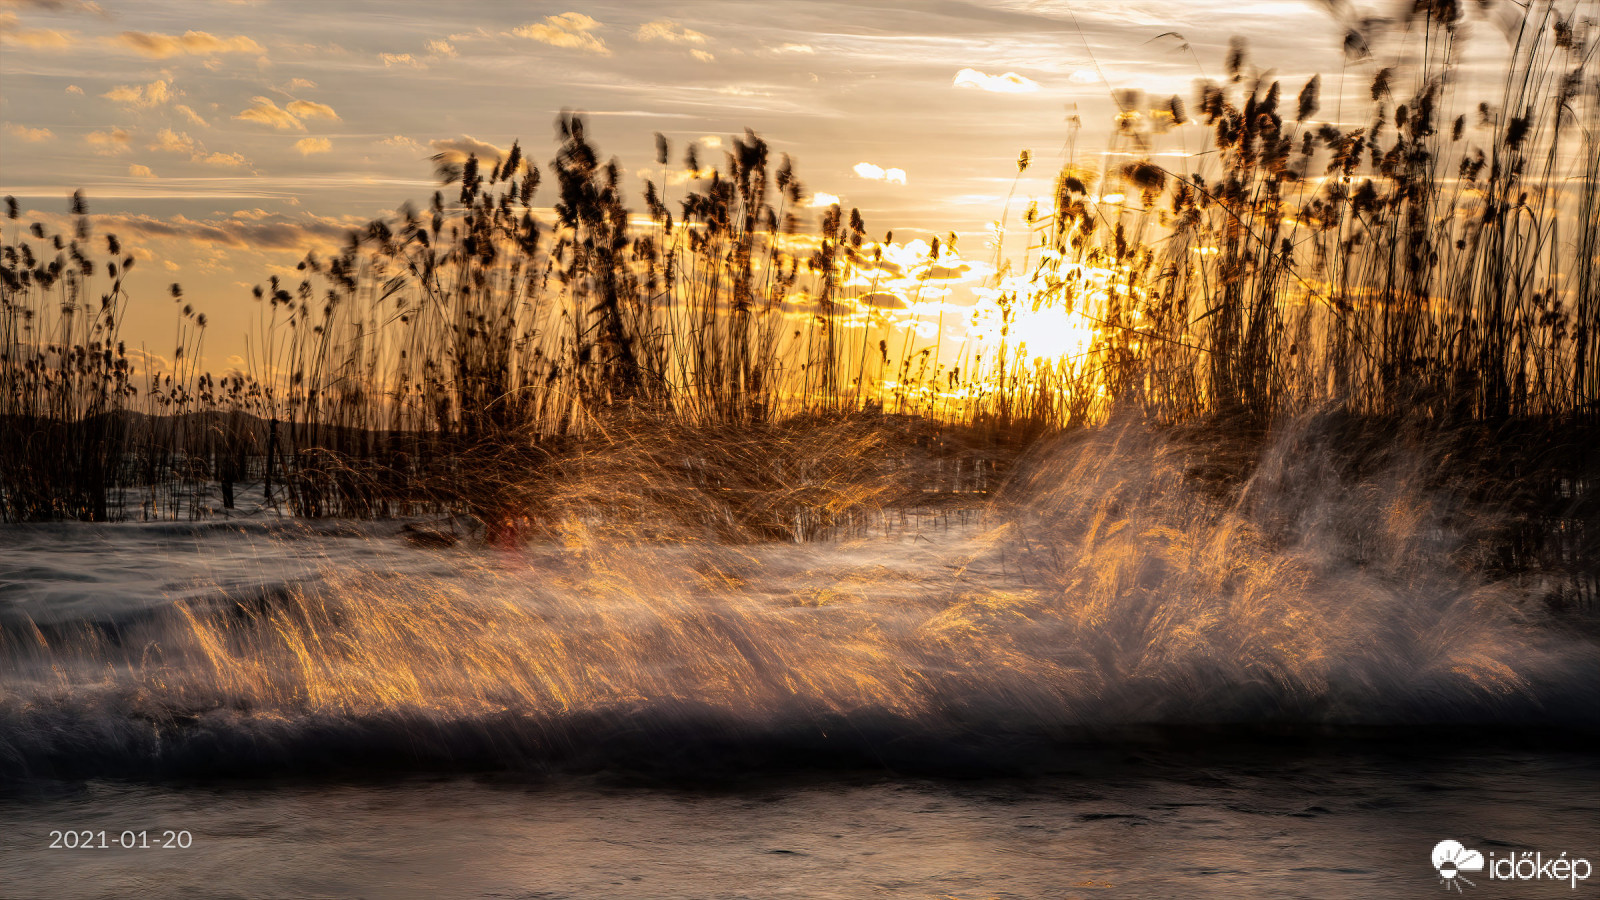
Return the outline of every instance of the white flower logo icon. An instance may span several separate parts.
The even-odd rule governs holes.
[[[1443,887],[1447,890],[1453,888],[1462,893],[1460,883],[1464,882],[1470,886],[1477,886],[1461,873],[1481,871],[1484,867],[1484,856],[1478,851],[1469,849],[1457,841],[1448,839],[1439,842],[1434,846],[1431,856],[1432,863],[1439,875]]]

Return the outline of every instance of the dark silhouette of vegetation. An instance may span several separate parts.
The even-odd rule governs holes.
[[[185,305],[173,364],[160,370],[119,342],[131,258],[107,235],[105,264],[91,262],[88,214],[76,197],[73,236],[8,228],[0,277],[0,510],[14,520],[195,515],[213,485],[229,507],[244,484],[296,516],[381,516],[460,511],[505,538],[562,505],[573,471],[607,459],[645,480],[642,459],[672,487],[713,498],[694,515],[760,536],[816,534],[907,488],[908,458],[970,473],[947,483],[972,490],[978,463],[1002,465],[1035,437],[1126,413],[1174,426],[1216,421],[1245,434],[1332,403],[1371,421],[1410,419],[1546,434],[1595,423],[1600,390],[1600,90],[1592,22],[1565,18],[1552,4],[1530,6],[1513,36],[1501,97],[1476,104],[1454,94],[1463,4],[1419,1],[1405,23],[1420,50],[1404,67],[1374,67],[1365,125],[1321,120],[1324,83],[1316,76],[1291,96],[1235,42],[1222,81],[1204,81],[1192,104],[1120,90],[1112,158],[1132,160],[1098,173],[1072,162],[1058,175],[1052,209],[1024,213],[1030,238],[1019,259],[999,260],[990,289],[1000,315],[999,347],[952,361],[941,344],[856,326],[893,236],[871,241],[859,210],[826,209],[811,233],[797,215],[806,196],[792,166],[752,132],[733,140],[722,168],[708,173],[690,146],[683,179],[668,176],[669,143],[657,136],[661,181],[646,181],[640,216],[628,209],[617,161],[603,162],[578,116],[563,115],[552,163],[553,219],[534,214],[543,175],[516,144],[503,159],[435,158],[443,188],[428,205],[361,229],[335,257],[306,256],[298,283],[258,287],[271,324],[253,338],[250,371],[217,378],[197,371],[205,318]],[[1043,308],[1090,324],[1093,339],[1081,355],[1031,358],[1018,315]],[[1203,125],[1208,150],[1168,166],[1152,150]],[[1588,459],[1561,454],[1547,481],[1584,479]],[[1377,41],[1369,24],[1353,23],[1344,47],[1358,59]],[[935,241],[924,272],[938,267],[952,243]]]

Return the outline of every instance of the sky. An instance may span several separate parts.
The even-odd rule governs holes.
[[[1291,97],[1311,74],[1350,72],[1354,91],[1371,77],[1346,69],[1340,20],[1395,6],[1327,0],[902,0],[895,2],[684,0],[665,2],[323,0],[0,0],[0,194],[16,196],[26,221],[62,214],[73,189],[85,191],[99,232],[115,232],[140,260],[130,281],[137,305],[126,330],[133,340],[172,332],[166,285],[176,280],[213,325],[208,347],[219,359],[233,355],[258,312],[249,290],[275,273],[288,278],[304,252],[340,244],[346,230],[435,191],[430,155],[450,151],[492,154],[516,141],[541,165],[555,153],[555,120],[564,109],[583,113],[601,153],[619,157],[635,198],[645,177],[657,177],[654,133],[668,136],[676,164],[688,142],[699,142],[702,160],[717,161],[730,136],[750,129],[793,158],[809,200],[860,208],[871,234],[894,230],[897,241],[955,232],[981,243],[1003,211],[1045,195],[1066,157],[1094,159],[1107,148],[1118,89],[1191,99],[1196,78],[1220,76],[1229,38],[1246,37],[1257,65],[1274,70]],[[1162,137],[1157,151],[1175,154],[1197,147],[1193,126]],[[1025,148],[1035,163],[1019,180],[1015,161]]]

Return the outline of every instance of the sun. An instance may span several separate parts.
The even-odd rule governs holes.
[[[1069,267],[1073,273],[1071,293],[1063,289],[1059,278],[1044,283],[1036,277],[1006,276],[997,287],[976,289],[979,299],[973,306],[968,334],[972,342],[985,349],[1005,346],[1007,354],[1043,365],[1080,360],[1090,354],[1103,325],[1094,313],[1104,308],[1108,285],[1115,274],[1107,269],[1077,265]]]

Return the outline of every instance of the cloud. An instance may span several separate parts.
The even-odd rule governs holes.
[[[11,123],[5,125],[5,130],[14,135],[23,141],[31,143],[40,143],[53,139],[55,134],[47,128],[31,128]]]
[[[813,208],[823,208],[838,205],[842,202],[838,196],[827,192],[818,191],[814,193],[809,202],[809,206]]]
[[[703,62],[710,63],[715,61],[715,56],[707,51],[699,49],[691,49],[690,53],[694,58]]]
[[[155,143],[149,145],[149,149],[183,154],[192,156],[196,153],[198,148],[196,142],[186,133],[177,133],[170,129],[162,129],[158,134]]]
[[[868,293],[856,298],[854,302],[878,309],[905,309],[907,305],[899,295],[889,291],[878,291]]]
[[[287,91],[293,91],[305,89],[313,89],[317,88],[317,84],[307,79],[299,77],[294,77],[283,87]]]
[[[150,32],[126,31],[109,40],[147,56],[158,59],[165,59],[184,55],[207,56],[231,53],[251,53],[264,56],[265,49],[249,37],[241,36],[223,38],[204,32],[190,30],[179,36]]]
[[[856,175],[864,179],[885,181],[889,183],[906,184],[907,177],[905,171],[899,168],[884,168],[868,162],[861,162],[852,167]]]
[[[0,41],[33,49],[63,49],[76,43],[73,33],[50,29],[28,29],[20,27],[18,17],[12,13],[0,13]]]
[[[193,123],[201,127],[210,127],[208,123],[192,109],[186,105],[175,105],[174,110],[185,117]]]
[[[681,169],[668,172],[666,178],[666,185],[675,187],[697,181],[710,179],[718,174],[714,167],[709,166],[696,170]]]
[[[447,40],[431,40],[426,43],[426,49],[433,55],[444,57],[454,57],[458,54],[455,46]]]
[[[209,154],[195,157],[194,161],[213,166],[232,168],[247,167],[251,164],[249,159],[237,152],[229,153],[214,152]]]
[[[705,45],[708,39],[705,34],[666,20],[658,20],[642,24],[635,34],[636,41],[645,42],[660,42],[684,45]]]
[[[82,88],[76,85],[68,85],[65,89],[66,93],[74,94],[82,96],[84,92]]]
[[[237,120],[251,121],[268,125],[279,130],[299,130],[304,131],[305,127],[296,116],[284,109],[279,108],[270,98],[258,96],[253,98],[255,105],[243,110],[233,118]]]
[[[118,86],[100,96],[131,107],[146,109],[165,104],[172,99],[167,83],[161,79],[145,85],[126,85]]]
[[[800,43],[786,43],[774,48],[775,52],[782,53],[790,53],[808,55],[816,54],[815,48],[809,45]]]
[[[294,146],[303,156],[309,156],[314,154],[331,152],[332,146],[331,141],[326,138],[304,138],[295,142]]]
[[[420,152],[422,149],[421,145],[411,138],[401,135],[393,135],[378,142],[380,145],[389,146],[416,152]]]
[[[591,32],[601,27],[600,23],[588,16],[578,12],[568,12],[558,15],[546,17],[543,23],[523,25],[513,30],[512,34],[557,47],[576,49],[602,56],[611,56],[611,51],[600,38]]]
[[[294,100],[286,105],[285,110],[292,115],[301,119],[324,118],[337,121],[341,118],[330,106],[312,101],[300,100]]]
[[[425,64],[408,53],[402,54],[395,54],[384,52],[378,55],[386,68],[401,66],[421,69],[426,68]]]
[[[128,169],[129,175],[134,177],[147,178],[152,178],[156,177],[153,171],[147,166],[139,164],[131,164]]]
[[[0,0],[0,6],[8,6],[29,8],[55,14],[80,12],[95,15],[104,15],[104,10],[96,3],[89,0]]]
[[[203,247],[260,250],[302,250],[343,242],[356,222],[317,216],[309,214],[293,217],[273,213],[262,217],[243,218],[238,216],[194,221],[181,214],[158,218],[140,214],[110,214],[97,217],[97,229],[145,238],[183,240]]]
[[[956,75],[953,82],[954,86],[960,88],[974,88],[988,92],[1003,93],[1029,93],[1038,91],[1040,87],[1037,83],[1025,77],[1012,72],[992,76],[971,68],[963,68]]]
[[[91,132],[84,136],[85,141],[99,155],[108,156],[117,155],[128,151],[132,134],[120,128],[114,128],[109,131],[99,132]]]
[[[474,155],[481,161],[491,161],[505,158],[508,152],[488,143],[476,139],[467,134],[457,139],[447,139],[431,140],[428,145],[436,154],[443,154],[448,162],[460,163],[466,160],[469,155]]]

